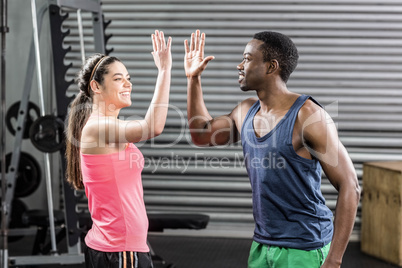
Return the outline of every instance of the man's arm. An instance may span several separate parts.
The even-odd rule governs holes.
[[[318,158],[325,173],[330,182],[338,190],[338,197],[335,211],[334,228],[334,232],[332,241],[328,256],[322,267],[328,268],[331,267],[340,267],[354,224],[358,205],[360,198],[360,189],[353,164],[345,148],[339,139],[336,127],[329,115],[325,111],[314,104],[310,103],[310,105],[305,105],[300,111],[299,115],[303,123],[302,132],[305,145],[313,156]]]
[[[229,114],[213,118],[210,115],[205,105],[202,93],[200,77],[189,77],[188,79],[187,106],[187,112],[189,127],[193,143],[199,146],[213,146],[229,144],[238,141],[239,137],[234,118],[236,114],[237,107]]]
[[[185,51],[185,55],[184,64],[188,87],[187,102],[187,113],[190,131],[193,142],[199,146],[212,146],[229,144],[239,140],[238,130],[236,126],[238,120],[239,108],[243,105],[239,105],[229,114],[212,118],[207,109],[204,102],[201,84],[201,74],[210,60],[215,58],[212,56],[204,57],[205,34],[198,30],[194,33],[192,33],[190,47],[187,40],[184,41]]]

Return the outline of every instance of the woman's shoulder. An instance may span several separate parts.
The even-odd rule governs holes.
[[[93,117],[91,116],[87,121],[84,126],[82,130],[81,139],[82,140],[87,138],[90,137],[98,136],[100,123],[99,118]]]

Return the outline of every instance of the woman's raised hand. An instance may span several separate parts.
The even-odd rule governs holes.
[[[170,70],[172,66],[171,45],[172,39],[173,38],[169,37],[167,43],[165,40],[164,33],[161,31],[156,30],[154,34],[152,34],[152,36],[153,52],[151,53],[153,56],[156,67],[157,66],[158,70]]]

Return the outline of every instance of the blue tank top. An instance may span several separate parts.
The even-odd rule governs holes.
[[[313,250],[323,247],[331,241],[333,233],[332,212],[325,204],[325,200],[320,190],[321,182],[321,165],[317,159],[307,159],[300,156],[295,152],[292,143],[293,128],[299,111],[309,97],[318,105],[316,101],[309,96],[302,95],[295,102],[283,118],[269,133],[262,137],[257,137],[254,130],[253,121],[254,117],[260,108],[259,100],[251,107],[246,116],[242,126],[241,137],[245,162],[252,188],[253,212],[255,223],[254,240],[259,243],[276,246],[306,250]]]

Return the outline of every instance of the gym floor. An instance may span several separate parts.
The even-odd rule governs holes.
[[[149,241],[155,253],[165,261],[164,265],[160,262],[155,262],[155,268],[227,268],[242,268],[246,267],[249,248],[251,244],[251,239],[246,239],[203,237],[161,235],[149,234]],[[398,267],[360,252],[360,244],[357,242],[350,242],[344,257],[342,268],[385,268]],[[27,236],[17,241],[9,243],[9,256],[27,255],[31,252],[33,243],[33,237]],[[34,266],[38,267],[54,268],[58,267],[75,268],[84,268],[85,264],[77,264],[75,265],[48,265]],[[62,241],[58,247],[62,252],[65,241]]]

